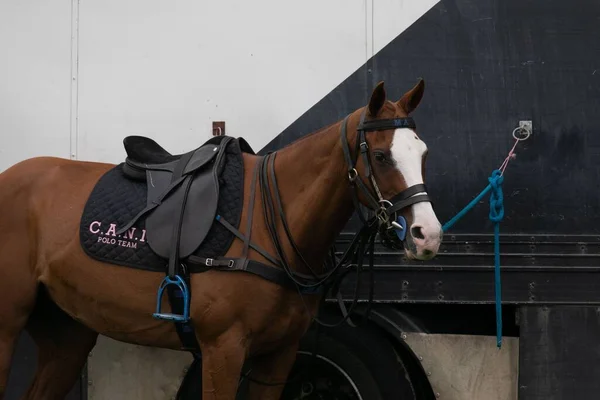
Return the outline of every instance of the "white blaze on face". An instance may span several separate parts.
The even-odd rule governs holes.
[[[406,128],[395,129],[391,150],[391,154],[396,164],[396,167],[403,176],[406,183],[407,187],[423,183],[422,172],[422,161],[427,148],[426,144],[420,140],[412,129]],[[424,238],[420,239],[414,238],[419,251],[428,249],[437,252],[437,248],[441,239],[441,226],[429,202],[420,202],[412,205],[413,223],[412,227],[419,227]]]

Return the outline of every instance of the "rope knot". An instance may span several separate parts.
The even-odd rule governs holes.
[[[489,219],[493,222],[497,223],[503,220],[504,215],[503,194],[502,189],[502,185],[504,178],[500,170],[494,170],[492,174],[488,179],[489,183],[491,187],[490,201],[490,206]]]

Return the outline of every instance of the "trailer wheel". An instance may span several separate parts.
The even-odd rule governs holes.
[[[392,343],[378,331],[371,327],[352,328],[347,326],[321,332],[318,337],[317,358],[313,358],[315,339],[315,332],[311,330],[302,339],[295,364],[288,377],[289,383],[285,386],[281,400],[401,400],[417,400],[407,373]],[[182,383],[176,398],[180,400],[195,399],[201,396],[201,360],[197,360],[191,366]],[[236,399],[243,400],[246,396],[248,381],[242,378]]]
[[[393,346],[386,337],[375,333],[372,329],[344,327],[319,334],[316,360],[313,355],[315,339],[315,335],[312,331],[306,334],[301,343],[296,362],[288,378],[291,382],[286,385],[281,400],[337,399],[342,400],[416,400],[411,384]]]

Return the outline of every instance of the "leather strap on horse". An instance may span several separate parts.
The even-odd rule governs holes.
[[[182,204],[179,208],[179,214],[173,228],[171,239],[171,249],[168,267],[168,273],[169,277],[173,277],[179,273],[179,247],[181,236],[181,228],[186,204],[189,191],[192,181],[192,174],[188,174],[183,181],[183,185],[185,189],[184,195],[182,200]],[[184,169],[191,158],[193,153],[190,152],[182,156],[172,175],[172,183],[178,180],[183,174]]]
[[[180,268],[179,255],[179,246],[181,225],[183,221],[183,216],[187,199],[187,194],[191,185],[192,178],[191,174],[185,177],[183,182],[186,190],[180,210],[180,214],[174,227],[172,234],[171,252],[167,272],[168,276],[173,277],[177,275],[181,276],[189,288],[190,282],[190,276],[187,268]],[[178,335],[184,350],[190,351],[195,358],[200,357],[200,347],[196,337],[194,327],[189,320],[185,322],[179,322],[174,324]],[[167,288],[168,299],[173,312],[182,315],[184,310],[184,298],[183,294],[179,288],[169,285]],[[191,152],[182,157],[173,173],[172,180],[172,184],[183,178],[183,172],[192,155]],[[192,294],[190,290],[188,294],[190,302]]]
[[[367,200],[370,208],[383,218],[380,222],[391,228],[389,219],[402,209],[419,202],[432,202],[427,194],[416,195],[427,190],[425,184],[419,184],[409,187],[389,200],[383,199],[372,171],[368,145],[365,133],[369,131],[387,130],[401,128],[416,128],[414,120],[409,117],[364,121],[367,110],[363,110],[357,130],[358,134],[355,149],[355,157],[352,157],[347,136],[347,126],[350,115],[344,118],[340,131],[343,152],[348,168],[348,177],[351,186],[359,189]],[[365,174],[378,198],[374,196],[360,178],[356,166],[359,154],[363,156]],[[353,196],[355,208],[363,224],[367,223],[367,219],[359,209],[358,193],[354,189]],[[385,202],[389,203],[391,207],[384,207]]]
[[[426,194],[422,194],[418,195],[418,193],[427,192],[427,188],[425,184],[416,184],[395,196],[390,200],[392,206],[388,207],[386,211],[390,214],[393,214],[409,206],[418,202],[424,201],[431,202],[430,197]]]
[[[194,328],[190,320],[186,322],[178,322],[174,323],[178,337],[183,346],[182,349],[190,352],[194,358],[201,358],[201,353],[199,344],[196,337]],[[183,314],[184,308],[184,299],[180,290],[172,285],[167,286],[167,293],[170,306],[173,312],[179,314]],[[178,274],[184,279],[189,288],[190,282],[190,276],[188,270],[184,266]],[[193,295],[190,290],[189,296],[190,302]]]
[[[337,299],[343,314],[342,320],[335,324],[327,324],[313,316],[314,320],[320,325],[331,327],[337,326],[346,321],[351,325],[356,326],[350,317],[358,301],[360,289],[360,274],[363,268],[365,249],[369,255],[370,282],[368,306],[362,321],[366,321],[371,308],[374,286],[374,243],[378,230],[384,223],[390,227],[389,217],[406,207],[421,201],[430,201],[427,195],[416,195],[426,191],[425,185],[415,185],[398,194],[390,201],[384,200],[376,182],[372,169],[365,132],[371,130],[381,130],[405,127],[414,127],[414,121],[410,118],[401,118],[364,122],[364,111],[357,131],[358,135],[354,158],[351,154],[347,137],[348,116],[343,121],[340,131],[343,151],[348,167],[348,177],[351,185],[362,191],[371,209],[379,213],[384,212],[385,216],[377,215],[377,219],[367,220],[360,211],[357,190],[353,191],[353,200],[356,212],[360,214],[363,226],[340,260],[336,260],[335,247],[331,249],[331,264],[333,268],[327,273],[317,274],[306,261],[292,237],[283,209],[274,168],[276,153],[269,153],[256,164],[252,180],[246,232],[244,236],[223,218],[219,216],[215,218],[244,243],[242,258],[230,259],[225,258],[213,259],[189,256],[187,261],[204,268],[212,269],[250,272],[286,287],[295,286],[303,299],[302,294],[314,290],[333,288],[332,292]],[[257,184],[257,178],[260,185],[264,218],[272,242],[279,259],[273,257],[251,241],[251,230]],[[333,274],[348,261],[346,272],[352,264],[356,264],[356,284],[354,298],[350,310],[346,308],[338,288],[346,273],[339,275],[335,281],[330,281]],[[277,230],[277,216],[279,217],[288,240],[297,257],[310,270],[310,276],[293,271],[284,251]],[[356,162],[359,156],[363,157],[367,177],[377,198],[372,193],[362,181],[356,168]],[[248,259],[249,248],[253,248],[275,265],[271,266]],[[258,383],[269,385],[281,385],[288,382],[274,383],[260,382],[249,377],[249,373],[244,376]],[[384,207],[384,202],[390,203],[390,207]],[[173,179],[179,178],[174,174]],[[326,300],[324,295],[321,301]]]
[[[223,259],[215,260],[192,256],[187,261],[198,265],[221,270],[241,270],[257,274],[268,280],[287,286],[293,283],[303,299],[302,293],[312,289],[331,288],[339,303],[343,316],[342,320],[335,324],[327,324],[313,316],[318,325],[333,327],[348,321],[350,325],[356,326],[350,316],[358,302],[360,280],[366,248],[369,255],[370,282],[368,307],[364,315],[363,321],[367,320],[371,307],[374,289],[374,244],[378,229],[383,221],[367,221],[360,211],[357,191],[353,191],[353,200],[356,212],[360,214],[363,226],[340,260],[336,260],[335,247],[331,248],[331,271],[324,274],[316,274],[302,255],[291,234],[283,209],[274,168],[276,153],[269,153],[256,164],[252,180],[246,232],[245,236],[218,215],[216,219],[243,241],[244,249],[242,257],[238,259]],[[390,129],[401,127],[414,127],[414,120],[407,118],[364,122],[364,111],[358,130],[355,158],[351,156],[347,136],[347,127],[348,117],[345,118],[340,129],[343,152],[348,166],[348,176],[351,184],[362,191],[372,209],[376,211],[383,210],[386,214],[385,222],[389,224],[389,216],[412,204],[430,199],[427,195],[414,196],[425,191],[425,185],[416,185],[399,194],[392,199],[391,208],[385,208],[383,199],[372,172],[365,131]],[[265,222],[278,257],[276,259],[251,242],[251,225],[258,177],[260,185]],[[346,273],[340,274],[333,283],[330,278],[350,258],[352,259],[346,269],[354,262],[356,266],[356,284],[353,303],[348,311],[339,291],[339,286]],[[299,259],[303,262],[313,276],[308,276],[292,271],[277,232],[277,214],[280,219],[288,241]],[[363,156],[367,177],[379,199],[375,198],[360,178],[355,166],[359,154]],[[256,250],[275,265],[274,267],[247,259],[249,247]],[[248,372],[242,375],[251,381],[265,385],[284,385],[290,381],[272,383],[259,381],[250,377]],[[321,302],[326,301],[323,295]]]

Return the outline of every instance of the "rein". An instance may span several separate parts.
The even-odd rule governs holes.
[[[314,292],[327,283],[336,271],[350,258],[356,262],[358,275],[363,264],[364,252],[368,242],[368,254],[373,252],[375,236],[380,233],[386,244],[398,248],[397,242],[403,242],[406,237],[407,222],[398,212],[414,204],[421,202],[431,202],[425,184],[417,184],[409,187],[388,200],[383,198],[373,172],[366,136],[366,132],[405,128],[416,128],[414,120],[409,117],[365,121],[366,108],[362,114],[357,130],[358,137],[353,158],[351,154],[347,134],[349,115],[343,119],[340,131],[340,138],[347,169],[349,184],[354,189],[352,199],[356,210],[363,225],[340,260],[336,259],[334,245],[330,250],[330,258],[324,262],[326,267],[331,267],[330,271],[323,274],[317,274],[302,255],[291,234],[282,205],[274,167],[276,152],[268,153],[257,165],[265,223],[279,259],[276,264],[283,269],[299,290],[300,294]],[[280,217],[286,237],[298,258],[310,272],[311,277],[293,271],[285,254],[277,229],[276,215]],[[360,209],[359,191],[367,200],[369,209],[375,212],[375,218],[368,219]],[[372,191],[364,184],[356,168],[359,155],[363,159],[367,179],[372,187]],[[369,267],[372,269],[373,259],[371,253]],[[356,302],[358,295],[358,281],[357,279]],[[340,297],[340,306],[345,310]],[[376,198],[371,192],[375,192]]]
[[[366,322],[371,309],[374,289],[374,256],[375,238],[379,232],[385,245],[396,248],[402,248],[401,243],[406,239],[407,222],[398,212],[414,204],[421,202],[431,202],[424,184],[417,184],[409,187],[388,200],[383,198],[373,172],[366,135],[370,131],[378,131],[402,128],[416,128],[414,120],[409,117],[365,121],[366,108],[362,114],[357,130],[355,157],[351,156],[347,133],[349,115],[344,118],[340,131],[340,138],[347,167],[347,174],[350,186],[354,189],[352,198],[355,210],[363,225],[339,260],[336,256],[335,246],[331,246],[329,258],[325,262],[325,267],[331,267],[330,271],[323,274],[317,274],[310,266],[301,253],[292,236],[284,213],[278,188],[274,167],[276,152],[269,153],[257,164],[256,173],[259,177],[265,223],[279,259],[276,264],[282,268],[295,285],[307,311],[310,315],[302,294],[315,293],[324,287],[326,292],[331,289],[338,302],[342,315],[341,320],[333,324],[325,323],[315,316],[311,316],[313,321],[317,322],[317,326],[336,327],[347,321],[352,326],[357,327],[349,317],[357,304],[360,291],[360,274],[363,267],[365,255],[368,257],[369,281],[368,305],[361,319]],[[292,270],[284,251],[277,229],[276,214],[280,217],[285,234],[295,253],[311,273],[311,277]],[[352,304],[348,310],[345,305],[339,290],[339,285],[349,271],[350,265],[356,265],[356,282]],[[356,168],[359,155],[362,156],[366,172],[366,177],[377,197],[372,192],[363,182]],[[367,200],[369,209],[375,212],[375,217],[369,218],[364,215],[360,208],[359,192],[363,194]],[[265,382],[249,377],[251,370],[241,376],[257,384],[272,386],[284,385],[294,380],[289,380],[282,382]],[[330,278],[343,266],[346,270],[332,281]],[[313,361],[316,356],[316,348],[313,354]],[[321,304],[326,300],[324,295]]]

